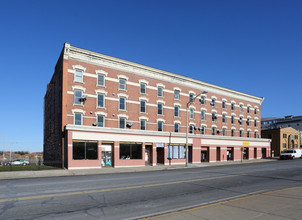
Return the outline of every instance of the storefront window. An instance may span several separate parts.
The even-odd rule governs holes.
[[[120,159],[142,159],[142,144],[140,143],[121,143],[120,146]]]
[[[168,146],[167,158],[170,159],[184,159],[185,157],[185,146],[183,145],[176,145],[172,146]]]
[[[97,142],[73,142],[73,159],[76,160],[94,160],[98,159],[98,146]]]

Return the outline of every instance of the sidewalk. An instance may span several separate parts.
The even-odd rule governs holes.
[[[165,220],[171,219],[176,220],[183,220],[181,219],[193,220],[197,219],[202,220],[219,220],[217,219],[234,220],[250,219],[257,220],[286,220],[301,219],[302,213],[301,207],[302,201],[302,187],[295,187],[293,188],[288,188],[242,197],[225,201],[202,205],[198,207],[163,214],[156,216],[146,218],[144,219]]]
[[[188,164],[188,167],[185,167],[185,165],[165,165],[167,166],[161,165],[154,166],[134,167],[116,168],[108,167],[110,168],[88,169],[79,169],[69,170],[63,169],[51,170],[29,171],[20,171],[0,172],[0,180],[9,179],[35,178],[46,177],[72,176],[83,175],[95,175],[102,174],[123,173],[142,172],[149,171],[170,170],[175,169],[179,169],[194,168],[201,167],[218,166],[242,164],[258,163],[274,161],[277,159],[261,159],[253,160],[233,161],[209,163],[192,164]]]

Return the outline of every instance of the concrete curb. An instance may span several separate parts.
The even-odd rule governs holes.
[[[275,158],[270,159],[245,160],[243,161],[233,161],[221,162],[198,164],[189,164],[187,168],[183,165],[171,165],[166,166],[162,165],[156,166],[136,167],[114,168],[87,169],[69,170],[65,169],[51,170],[25,171],[18,171],[0,172],[0,180],[32,178],[58,177],[67,176],[95,175],[107,174],[122,173],[144,172],[165,170],[182,169],[208,167],[219,166],[236,165],[256,163],[270,162],[278,160]]]

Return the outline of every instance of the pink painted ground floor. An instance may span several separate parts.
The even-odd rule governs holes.
[[[100,168],[108,166],[117,167],[150,166],[155,166],[159,164],[167,165],[180,164],[185,164],[186,160],[186,150],[185,145],[186,141],[185,134],[179,133],[157,132],[131,130],[111,129],[83,126],[67,125],[65,135],[65,158],[64,156],[65,166],[69,169],[92,168]],[[271,143],[269,139],[232,137],[203,135],[189,135],[188,143],[188,162],[193,164],[223,161],[234,161],[258,159],[270,157],[271,147]]]

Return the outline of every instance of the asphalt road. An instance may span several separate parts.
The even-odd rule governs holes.
[[[287,161],[280,161],[212,167],[205,167],[175,170],[133,173],[63,177],[41,178],[10,180],[0,180],[0,219],[73,219],[135,219],[207,204],[283,188],[302,186],[302,160],[289,160]]]

